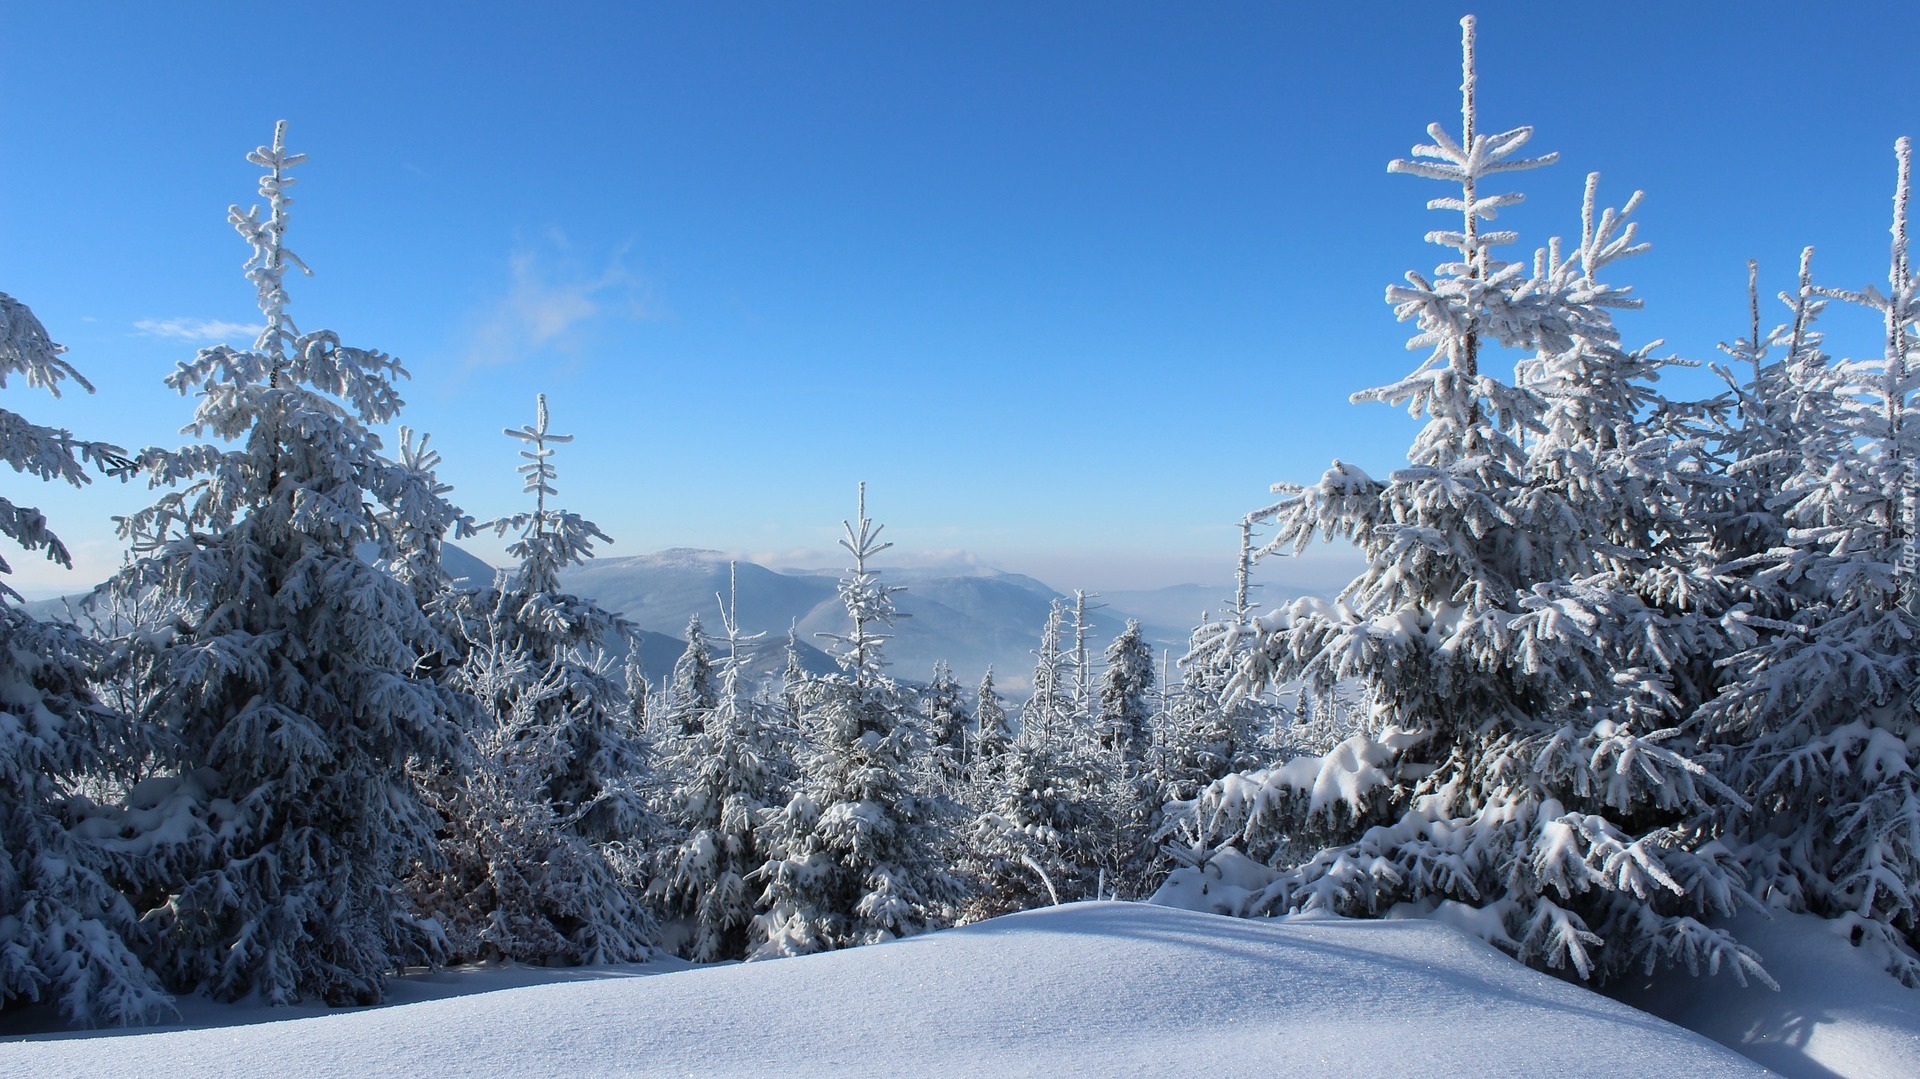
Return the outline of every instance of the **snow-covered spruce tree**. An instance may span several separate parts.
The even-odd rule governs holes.
[[[1155,677],[1150,649],[1144,640],[1138,620],[1129,620],[1125,630],[1106,650],[1095,729],[1102,754],[1109,763],[1111,799],[1114,804],[1114,850],[1111,857],[1114,871],[1109,887],[1131,894],[1149,891],[1150,866],[1158,845],[1152,838],[1163,801],[1150,761],[1153,751],[1152,706],[1149,700]]]
[[[447,958],[456,962],[504,960],[538,964],[633,961],[649,956],[654,926],[636,898],[637,852],[580,835],[573,815],[561,813],[550,799],[555,761],[569,754],[565,725],[553,722],[553,709],[575,689],[560,666],[538,670],[530,653],[488,638],[470,642],[457,681],[490,705],[480,708],[464,729],[464,751],[457,766],[422,776],[425,800],[441,817],[438,860],[418,866],[409,884],[417,905],[443,928]]]
[[[913,762],[923,738],[901,687],[886,675],[881,629],[897,618],[891,596],[899,588],[882,585],[868,562],[892,544],[878,542],[879,529],[866,517],[862,483],[857,524],[848,522],[842,543],[855,562],[838,592],[853,625],[846,635],[829,635],[840,671],[813,681],[805,724],[815,735],[795,795],[767,820],[770,858],[760,871],[766,883],[756,932],[765,939],[754,955],[765,957],[808,953],[910,935],[946,922],[960,893],[959,883],[939,864],[944,816],[940,801],[912,787]]]
[[[653,721],[650,700],[652,692],[639,652],[630,649],[622,665],[622,681],[628,702],[627,713],[627,729],[642,736],[650,736],[653,730]]]
[[[1826,304],[1811,279],[1812,247],[1802,251],[1796,289],[1779,295],[1791,315],[1786,323],[1763,332],[1756,262],[1748,261],[1749,335],[1720,346],[1735,364],[1712,366],[1729,388],[1716,398],[1690,406],[1670,406],[1671,427],[1697,449],[1699,464],[1688,472],[1692,487],[1693,557],[1720,595],[1719,654],[1709,675],[1699,674],[1698,651],[1688,688],[1715,699],[1702,707],[1701,730],[1710,742],[1743,741],[1748,733],[1732,705],[1742,696],[1740,662],[1729,658],[1735,652],[1750,653],[1780,634],[1805,631],[1787,620],[1820,602],[1822,587],[1799,571],[1791,554],[1792,508],[1802,489],[1823,487],[1831,477],[1853,471],[1856,454],[1846,414],[1852,392],[1846,373],[1829,362],[1817,324]],[[1736,774],[1748,755],[1741,745],[1722,745],[1722,763],[1744,790]]]
[[[636,899],[642,873],[640,845],[651,824],[638,783],[646,764],[626,687],[614,678],[604,650],[609,642],[632,638],[632,628],[617,616],[560,588],[560,571],[591,558],[593,539],[608,539],[596,525],[575,513],[550,508],[548,499],[557,494],[552,445],[572,441],[550,431],[546,398],[537,396],[535,423],[503,432],[527,445],[520,470],[535,509],[488,523],[496,532],[517,534],[507,553],[519,560],[515,571],[468,598],[463,661],[448,679],[479,703],[465,730],[465,758],[448,770],[428,770],[421,782],[440,818],[440,863],[421,867],[412,882],[417,901],[443,923],[455,960],[506,958],[531,962],[613,962],[647,957],[653,926]]]
[[[1083,718],[1075,699],[1074,652],[1063,645],[1068,609],[1064,600],[1055,599],[1036,657],[1035,689],[1023,712],[1019,737],[976,770],[966,798],[974,813],[960,853],[960,866],[975,888],[963,914],[968,921],[1049,902],[1092,897],[1102,885],[1135,887],[1145,872],[1133,839],[1143,829],[1145,803],[1127,775],[1121,749],[1104,746],[1090,718]]]
[[[1205,834],[1274,852],[1271,879],[1237,905],[1249,912],[1319,908],[1374,915],[1400,904],[1461,911],[1492,941],[1526,961],[1592,978],[1673,962],[1760,973],[1756,956],[1695,916],[1727,914],[1744,895],[1740,871],[1711,830],[1717,800],[1735,801],[1662,725],[1658,676],[1635,670],[1621,687],[1610,668],[1626,647],[1618,638],[1647,626],[1635,596],[1589,579],[1579,547],[1602,551],[1612,533],[1554,497],[1522,439],[1546,436],[1556,404],[1532,385],[1507,386],[1481,370],[1486,351],[1498,345],[1538,359],[1585,353],[1618,341],[1590,274],[1549,252],[1529,268],[1495,258],[1491,249],[1515,238],[1480,226],[1520,196],[1484,192],[1488,177],[1550,162],[1517,157],[1531,130],[1481,134],[1476,115],[1472,17],[1463,20],[1463,132],[1458,141],[1434,124],[1431,144],[1389,169],[1459,184],[1461,193],[1429,204],[1462,214],[1461,226],[1428,235],[1458,253],[1431,280],[1416,273],[1387,293],[1399,316],[1420,327],[1410,346],[1433,351],[1411,376],[1355,397],[1408,407],[1427,421],[1409,452],[1409,466],[1380,481],[1339,462],[1313,487],[1276,486],[1286,496],[1262,515],[1277,525],[1266,552],[1303,549],[1316,537],[1346,537],[1365,553],[1370,567],[1332,604],[1306,598],[1249,622],[1224,624],[1203,643],[1203,654],[1228,655],[1252,634],[1232,692],[1305,679],[1322,692],[1353,679],[1374,709],[1365,729],[1327,754],[1220,781],[1203,793],[1195,809]],[[1540,543],[1549,526],[1578,530]],[[1304,847],[1320,851],[1298,863],[1287,855]]]
[[[962,699],[962,691],[948,664],[942,661],[936,663],[931,680],[919,695],[918,705],[923,728],[927,734],[933,769],[944,785],[950,789],[958,784],[977,748],[970,730],[971,718]]]
[[[1242,634],[1227,638],[1224,648],[1216,645],[1223,631],[1210,612],[1203,612],[1186,654],[1179,658],[1183,682],[1175,706],[1167,713],[1168,756],[1166,760],[1167,799],[1188,798],[1206,785],[1234,772],[1257,768],[1273,761],[1264,754],[1263,732],[1272,726],[1273,703],[1254,693],[1229,692],[1234,673],[1244,664],[1254,641]],[[1251,515],[1241,520],[1235,591],[1225,616],[1231,624],[1249,623],[1259,605],[1252,598],[1252,571],[1257,549],[1253,539],[1254,520]]]
[[[1077,708],[1073,693],[1075,675],[1071,653],[1065,648],[1066,608],[1064,599],[1056,597],[1051,604],[1039,647],[1032,652],[1036,658],[1031,695],[1021,710],[1022,737],[1044,745],[1075,737],[1077,733],[1075,721]]]
[[[811,676],[804,666],[799,647],[796,621],[791,622],[784,653],[785,661],[779,687],[781,703],[789,717],[798,716],[803,711]]]
[[[994,684],[992,668],[989,664],[977,691],[975,713],[976,733],[973,771],[987,765],[1007,750],[1016,737],[1012,720]]]
[[[110,880],[108,857],[93,837],[76,830],[68,810],[76,779],[116,770],[144,747],[137,728],[89,690],[89,681],[100,659],[98,646],[68,624],[39,622],[17,606],[18,594],[0,579],[0,1009],[32,1002],[53,1002],[73,1024],[122,1024],[154,1019],[168,1010],[168,999],[128,946],[137,914]],[[69,431],[39,425],[0,407],[0,457],[18,473],[79,486],[90,481],[85,467],[115,468],[123,462],[118,448],[75,438]],[[0,389],[12,378],[57,395],[64,380],[92,391],[27,306],[0,292]],[[0,496],[0,535],[63,566],[71,566],[71,555],[38,510]],[[0,557],[0,575],[13,569]]]
[[[403,530],[439,532],[460,516],[417,470],[385,458],[370,425],[390,422],[402,405],[393,383],[405,370],[385,353],[345,346],[333,331],[299,332],[289,316],[284,274],[305,267],[285,246],[292,167],[305,159],[284,150],[284,122],[247,160],[267,170],[260,187],[270,211],[232,209],[229,218],[253,251],[248,270],[266,325],[251,350],[218,345],[179,365],[167,385],[199,399],[189,433],[225,443],[143,451],[139,462],[156,487],[185,484],[119,524],[138,556],[111,584],[124,597],[154,591],[181,606],[175,625],[129,642],[129,659],[149,706],[140,720],[165,730],[181,781],[174,793],[204,791],[196,846],[179,845],[143,866],[158,903],[143,916],[148,963],[175,989],[282,1004],[313,996],[334,1005],[380,1000],[388,971],[433,957],[433,933],[406,909],[398,882],[415,863],[432,858],[431,823],[406,775],[407,762],[451,755],[457,704],[451,691],[418,673],[422,658],[443,651],[444,642],[408,585],[357,555],[364,543],[397,559]],[[137,787],[132,809],[151,813]]]
[[[1089,603],[1098,595],[1079,589],[1074,589],[1073,622],[1074,643],[1072,665],[1074,677],[1073,688],[1074,715],[1080,722],[1091,722],[1096,712],[1097,703],[1093,696],[1092,677],[1093,670],[1088,647],[1092,628],[1089,618],[1090,612],[1106,605]]]
[[[1799,290],[1784,298],[1793,312],[1791,323],[1765,330],[1761,316],[1757,261],[1748,261],[1749,335],[1719,346],[1736,366],[1713,364],[1713,370],[1727,383],[1728,391],[1698,408],[1684,422],[1710,450],[1697,517],[1707,524],[1700,548],[1719,565],[1735,567],[1744,559],[1785,547],[1789,527],[1777,501],[1782,486],[1794,475],[1804,439],[1832,427],[1826,415],[1802,415],[1804,402],[1797,375],[1809,373],[1808,360],[1824,371],[1826,362],[1814,324],[1825,303],[1813,293],[1810,277],[1811,247],[1802,254]],[[1740,598],[1771,613],[1774,603],[1735,583]],[[1785,356],[1774,358],[1784,345]]]
[[[973,786],[976,815],[967,831],[959,863],[974,892],[965,903],[963,920],[972,921],[1045,904],[1094,897],[1103,880],[1113,886],[1132,852],[1121,838],[1130,820],[1113,756],[1078,740],[1059,739],[1049,742],[1024,738],[1013,744]]]
[[[543,716],[559,731],[560,755],[550,760],[549,801],[578,834],[607,842],[630,842],[645,830],[645,807],[633,780],[644,768],[644,749],[627,722],[632,700],[611,674],[606,648],[619,642],[634,648],[636,632],[623,618],[560,588],[560,571],[592,559],[594,541],[612,542],[598,526],[577,513],[550,508],[547,499],[557,494],[551,444],[571,442],[573,436],[551,434],[546,398],[538,394],[535,424],[503,432],[532,447],[521,451],[525,492],[535,495],[535,509],[499,519],[488,525],[501,535],[518,534],[506,553],[520,561],[516,570],[498,587],[482,594],[490,640],[528,655],[536,680],[556,671],[567,689],[542,707]],[[504,714],[510,703],[497,697],[487,702]]]
[[[750,933],[757,910],[749,880],[768,858],[759,836],[763,816],[785,803],[794,768],[786,723],[769,703],[750,695],[742,652],[749,640],[738,633],[737,601],[731,594],[720,614],[728,645],[717,702],[697,731],[674,741],[674,752],[664,769],[673,778],[666,814],[680,838],[674,848],[664,852],[663,865],[650,886],[669,918],[684,920],[688,931],[680,954],[697,962],[745,959],[756,943]]]
[[[1553,603],[1563,619],[1589,621],[1595,628],[1579,643],[1611,684],[1589,693],[1641,736],[1684,725],[1721,680],[1716,662],[1727,650],[1720,622],[1733,596],[1723,569],[1700,552],[1708,531],[1700,526],[1700,507],[1717,489],[1700,443],[1674,422],[1676,410],[1654,388],[1661,368],[1675,361],[1654,359],[1651,346],[1630,350],[1621,345],[1610,312],[1640,306],[1629,290],[1600,280],[1610,263],[1646,251],[1629,216],[1642,197],[1637,191],[1619,211],[1597,207],[1597,175],[1588,176],[1579,245],[1566,253],[1557,239],[1536,256],[1534,282],[1543,294],[1567,297],[1566,342],[1546,338],[1519,367],[1518,378],[1541,402],[1537,431],[1527,441],[1526,493],[1515,517],[1532,523],[1532,557],[1545,559],[1547,584],[1534,584],[1535,601]]]
[[[696,735],[717,704],[719,697],[711,655],[703,627],[697,614],[689,617],[685,633],[687,645],[673,666],[668,691],[669,725],[682,735]]]
[[[1206,615],[1191,637],[1188,653],[1181,657],[1182,677],[1180,688],[1163,714],[1162,755],[1157,767],[1165,800],[1188,800],[1211,783],[1240,770],[1259,767],[1263,762],[1257,760],[1256,703],[1251,693],[1234,696],[1227,691],[1238,661],[1244,658],[1251,641],[1237,639],[1230,649],[1210,650],[1208,645],[1224,632],[1222,625]]]
[[[1755,889],[1770,901],[1840,919],[1906,983],[1920,986],[1920,722],[1915,710],[1920,684],[1914,641],[1920,638],[1920,560],[1916,551],[1916,498],[1920,498],[1920,383],[1913,372],[1920,353],[1920,285],[1910,261],[1907,215],[1911,188],[1911,142],[1903,137],[1896,146],[1897,178],[1887,290],[1817,291],[1879,313],[1884,329],[1882,356],[1820,368],[1804,363],[1791,372],[1807,416],[1826,414],[1828,431],[1813,431],[1779,497],[1789,529],[1784,546],[1748,562],[1762,565],[1760,576],[1781,583],[1793,609],[1783,618],[1752,622],[1745,648],[1726,664],[1736,677],[1706,711],[1726,720],[1737,735],[1729,774],[1752,798],[1751,812],[1735,814],[1735,825],[1746,833]]]
[[[1105,655],[1106,666],[1100,690],[1097,729],[1101,745],[1118,755],[1129,775],[1139,774],[1151,748],[1151,711],[1148,698],[1153,688],[1155,677],[1150,649],[1144,640],[1139,620],[1129,620],[1122,635],[1113,641]]]

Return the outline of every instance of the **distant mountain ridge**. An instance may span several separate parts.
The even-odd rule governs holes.
[[[876,565],[881,582],[905,587],[893,599],[903,617],[887,630],[886,653],[898,678],[924,682],[936,662],[947,661],[962,684],[975,685],[990,663],[998,685],[1017,690],[1030,683],[1034,655],[1053,600],[1071,598],[1031,577],[975,565],[923,567]],[[710,630],[717,622],[717,596],[727,592],[729,556],[721,551],[674,548],[649,554],[600,559],[562,574],[563,586],[627,617],[644,630],[682,635],[689,617],[696,614]],[[836,594],[843,570],[775,570],[736,558],[734,565],[741,630],[781,640],[792,626],[803,643],[822,644],[821,634],[843,634],[852,628]],[[1123,630],[1128,617],[1139,617],[1154,648],[1182,651],[1201,608],[1182,618],[1167,619],[1174,604],[1143,603],[1140,610],[1108,596],[1090,599],[1088,651],[1096,672],[1107,645]],[[1230,597],[1232,588],[1180,587]],[[1125,595],[1149,600],[1156,593],[1142,592]]]
[[[972,688],[991,663],[997,684],[1017,697],[1030,683],[1037,648],[1052,601],[1072,599],[1033,577],[973,564],[922,566],[875,565],[882,582],[904,587],[893,598],[902,617],[887,631],[886,653],[896,677],[909,682],[926,682],[937,662],[946,661],[962,684]],[[684,649],[688,618],[699,617],[715,657],[723,656],[718,598],[728,594],[729,554],[692,548],[671,548],[653,553],[596,559],[562,573],[562,586],[624,616],[640,630],[638,653],[643,670],[654,683],[664,682]],[[796,634],[803,667],[817,673],[835,669],[822,634],[844,634],[852,628],[836,593],[844,570],[779,570],[733,558],[741,634],[758,638],[744,648],[755,676],[774,676],[785,667],[788,630]],[[1097,680],[1107,645],[1136,617],[1154,651],[1181,655],[1203,612],[1217,613],[1231,604],[1231,582],[1221,585],[1183,584],[1160,589],[1114,591],[1090,597],[1088,654]],[[501,571],[455,544],[444,545],[443,564],[459,586],[470,588],[489,586]],[[1280,584],[1255,591],[1254,600],[1269,608],[1306,591]],[[28,603],[27,608],[41,617],[64,617],[71,597]]]

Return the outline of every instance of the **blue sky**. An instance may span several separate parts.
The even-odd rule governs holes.
[[[602,523],[619,555],[678,545],[731,549],[794,565],[824,563],[861,478],[903,561],[970,557],[1068,587],[1119,588],[1228,578],[1239,515],[1265,502],[1273,480],[1311,480],[1336,456],[1385,472],[1403,458],[1411,420],[1346,398],[1414,363],[1381,292],[1408,268],[1430,269],[1433,183],[1384,172],[1436,119],[1457,125],[1458,15],[1481,14],[1481,115],[1488,130],[1530,123],[1562,164],[1516,178],[1530,202],[1508,215],[1526,248],[1575,230],[1583,174],[1599,169],[1609,202],[1644,187],[1643,232],[1654,252],[1617,270],[1649,303],[1625,328],[1695,360],[1744,330],[1744,259],[1759,257],[1769,289],[1786,284],[1799,246],[1815,243],[1821,280],[1849,287],[1884,279],[1894,137],[1920,131],[1906,4],[1286,4],[274,5],[1,4],[0,287],[31,304],[100,392],[52,403],[16,387],[8,407],[126,445],[177,444],[191,407],[160,384],[175,362],[255,318],[225,206],[258,201],[244,155],[286,117],[303,166],[289,241],[318,274],[293,286],[296,320],[399,355],[414,373],[405,422],[433,433],[460,504],[482,519],[520,508],[513,444],[498,432],[531,420],[534,393],[549,394],[556,429],[578,436],[557,458],[564,503]],[[31,491],[82,558],[71,577],[13,558],[28,591],[88,585],[119,559],[108,518],[147,502],[148,491],[97,484],[83,492]],[[1871,349],[1873,326],[1835,315],[1836,351]],[[1705,392],[1704,376],[1681,375],[1676,392]]]

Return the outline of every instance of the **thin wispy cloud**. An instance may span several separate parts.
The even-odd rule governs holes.
[[[251,343],[263,331],[263,326],[219,320],[184,318],[139,320],[133,326],[141,334],[198,343],[226,342],[231,343]]]
[[[650,314],[646,284],[624,265],[625,247],[616,251],[597,269],[589,269],[560,230],[548,229],[538,247],[524,247],[509,258],[510,282],[506,295],[495,304],[477,327],[468,354],[468,367],[495,367],[514,363],[540,353],[577,351],[597,323],[608,320],[636,320]]]

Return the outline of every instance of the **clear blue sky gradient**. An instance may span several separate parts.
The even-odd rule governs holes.
[[[1744,259],[1759,257],[1769,291],[1786,285],[1799,247],[1816,243],[1821,280],[1851,287],[1884,279],[1895,136],[1920,132],[1911,4],[1600,4],[1237,4],[275,5],[1,4],[0,287],[31,304],[100,392],[59,402],[10,387],[9,408],[127,445],[177,444],[192,407],[160,383],[199,343],[152,332],[167,319],[248,323],[256,316],[225,206],[258,202],[246,154],[284,117],[304,153],[290,244],[318,274],[292,286],[297,321],[400,356],[414,373],[405,422],[433,433],[460,504],[483,519],[521,507],[507,427],[530,421],[535,392],[550,394],[555,429],[579,436],[558,458],[563,501],[615,535],[611,555],[689,544],[824,563],[861,478],[903,562],[960,552],[1067,587],[1147,586],[1230,576],[1237,520],[1279,479],[1312,480],[1336,455],[1383,472],[1402,459],[1413,421],[1346,397],[1415,363],[1381,293],[1406,270],[1439,261],[1421,235],[1444,221],[1422,207],[1442,186],[1384,171],[1437,120],[1458,126],[1458,15],[1479,12],[1483,125],[1531,124],[1562,164],[1519,176],[1521,256],[1554,233],[1575,233],[1582,175],[1600,169],[1609,202],[1647,188],[1642,227],[1655,251],[1616,270],[1649,304],[1626,328],[1696,360],[1745,330]],[[45,507],[85,563],[65,580],[17,558],[19,584],[38,591],[89,584],[119,557],[108,520],[150,500],[145,489],[21,490],[8,494]],[[1872,324],[1835,314],[1835,351],[1871,350]],[[1675,379],[1683,393],[1709,389],[1697,373]]]

